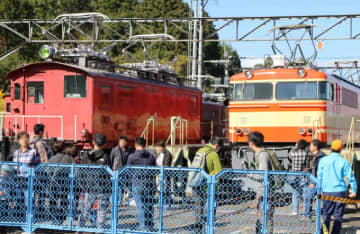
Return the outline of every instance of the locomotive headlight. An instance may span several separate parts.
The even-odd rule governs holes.
[[[236,130],[236,134],[240,136],[240,134],[241,136],[243,132],[241,128],[237,128]]]
[[[247,135],[248,135],[250,131],[249,128],[245,128],[244,130],[244,134]]]
[[[305,77],[306,73],[304,69],[301,68],[297,70],[297,74],[300,75],[298,76],[302,78]]]
[[[40,48],[39,53],[40,57],[45,60],[53,57],[55,53],[55,49],[52,47],[48,45],[44,45]]]
[[[308,128],[307,131],[308,134],[311,135],[313,134],[313,128]]]
[[[245,76],[249,79],[253,78],[253,72],[251,71],[246,71],[245,74]]]
[[[305,128],[299,128],[299,131],[298,131],[300,135],[304,135],[306,132]]]
[[[86,137],[88,134],[88,130],[87,129],[83,129],[81,132],[81,137]]]

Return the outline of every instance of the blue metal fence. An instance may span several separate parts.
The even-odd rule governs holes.
[[[33,169],[14,163],[0,162],[0,226],[18,226],[28,233],[40,228],[45,229],[107,233],[271,233],[285,233],[289,232],[304,233],[314,233],[320,230],[320,202],[309,200],[309,195],[302,200],[302,194],[308,195],[309,185],[315,181],[309,173],[300,173],[265,171],[224,170],[215,176],[210,176],[199,169],[187,168],[131,167],[124,168],[118,172],[113,172],[107,167],[99,166],[42,164]],[[201,174],[204,179],[198,187],[194,188],[187,186],[189,172]],[[315,212],[312,218],[304,218],[303,213],[306,207],[308,212],[309,205],[314,205]]]

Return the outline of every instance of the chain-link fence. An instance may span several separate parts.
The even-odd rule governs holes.
[[[224,170],[215,176],[209,176],[203,170],[190,168],[126,167],[118,172],[111,171],[108,167],[99,166],[43,164],[31,170],[20,164],[0,162],[0,226],[19,226],[27,232],[40,228],[47,229],[104,233],[287,233],[291,232],[302,233],[316,233],[320,227],[320,204],[316,199],[317,190],[312,175],[305,173],[297,173],[266,171]],[[188,181],[191,174],[193,179],[195,174],[199,176],[197,187],[190,187]]]

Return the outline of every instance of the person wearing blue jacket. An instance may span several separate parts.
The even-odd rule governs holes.
[[[343,147],[343,143],[339,140],[334,140],[331,145],[331,154],[328,156],[326,156],[320,160],[318,168],[318,180],[320,184],[322,193],[326,195],[342,198],[346,198],[347,185],[344,179],[346,177],[351,187],[352,193],[348,196],[355,199],[357,191],[357,183],[352,171],[350,163],[344,158],[340,154]],[[331,201],[323,200],[323,206],[322,215],[323,221],[329,231],[330,221],[332,215],[334,218],[334,223],[333,227],[332,234],[340,234],[342,223],[345,206],[345,204]],[[323,233],[323,230],[320,231]]]

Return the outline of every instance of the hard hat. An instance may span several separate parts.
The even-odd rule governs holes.
[[[338,140],[334,140],[331,145],[331,149],[337,151],[341,150],[343,147],[343,145],[342,141],[337,139]]]

